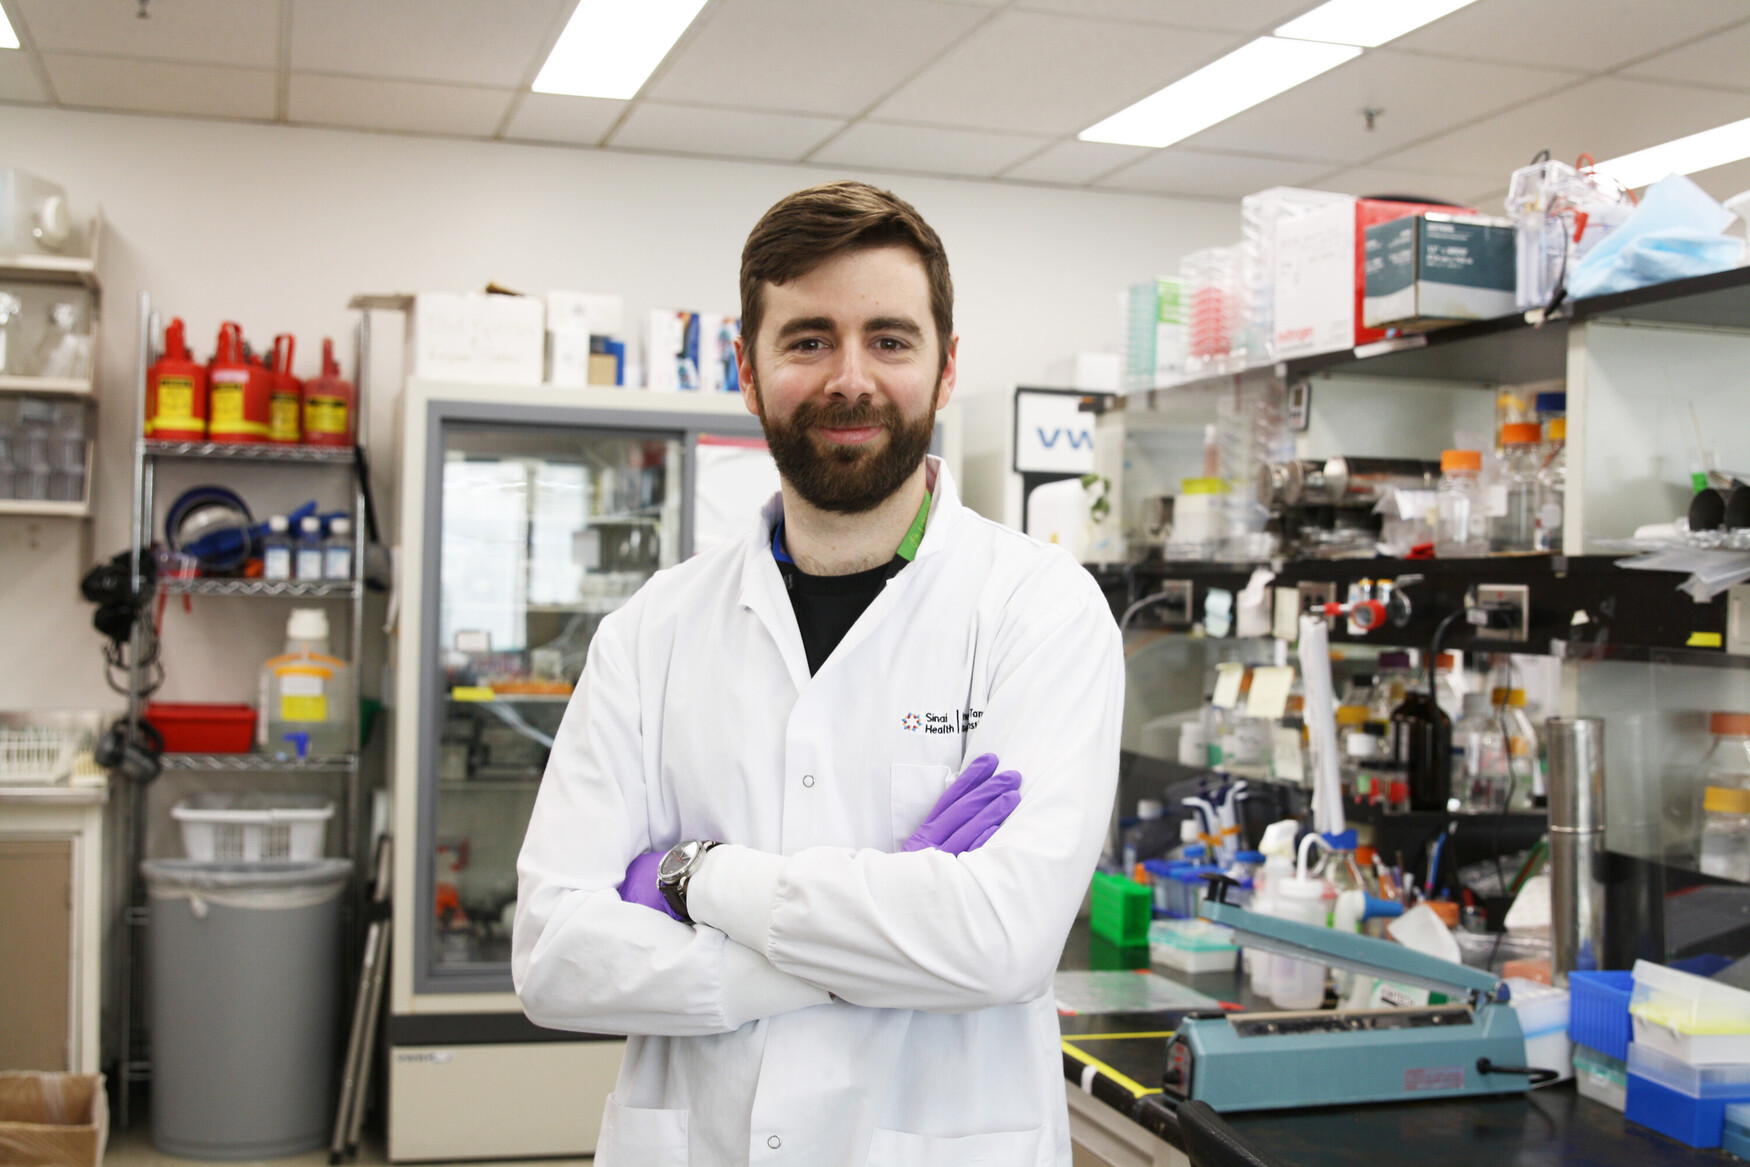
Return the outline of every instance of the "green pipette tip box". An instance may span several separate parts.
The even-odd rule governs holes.
[[[1152,890],[1120,875],[1096,872],[1092,880],[1090,926],[1093,933],[1121,946],[1147,944],[1149,927],[1152,920]]]

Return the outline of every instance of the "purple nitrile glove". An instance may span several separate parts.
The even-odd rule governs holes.
[[[659,911],[678,921],[680,917],[674,913],[657,886],[658,868],[666,851],[651,851],[638,856],[628,865],[623,882],[616,888],[623,901],[639,904]]]
[[[1015,771],[995,772],[999,762],[995,754],[984,754],[974,759],[942,795],[922,824],[901,847],[906,852],[930,848],[958,854],[980,847],[1018,805],[1021,776]]]

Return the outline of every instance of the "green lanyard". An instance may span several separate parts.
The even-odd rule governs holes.
[[[922,503],[911,525],[897,549],[896,555],[908,561],[914,561],[923,538],[932,499],[931,493],[926,489]]]

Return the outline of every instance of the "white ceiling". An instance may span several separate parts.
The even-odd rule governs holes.
[[[1610,157],[1750,115],[1750,0],[1481,0],[1164,151],[1078,142],[1075,133],[1307,10],[1318,0],[714,0],[631,102],[559,97],[528,90],[576,0],[149,0],[142,20],[139,0],[1,0],[25,47],[0,53],[0,102],[245,120],[728,158],[814,162],[860,169],[1224,199],[1279,184],[1442,198],[1495,207],[1511,170],[1547,147],[1557,158]],[[1694,176],[1719,197],[1736,192],[1750,175],[1738,164]]]

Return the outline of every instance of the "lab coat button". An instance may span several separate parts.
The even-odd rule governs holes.
[[[802,783],[804,787],[811,788],[814,784],[815,780],[812,775],[805,775],[802,779]]]
[[[779,1136],[773,1135],[767,1141],[768,1147],[774,1150],[780,1149],[781,1144],[781,1140]]]

